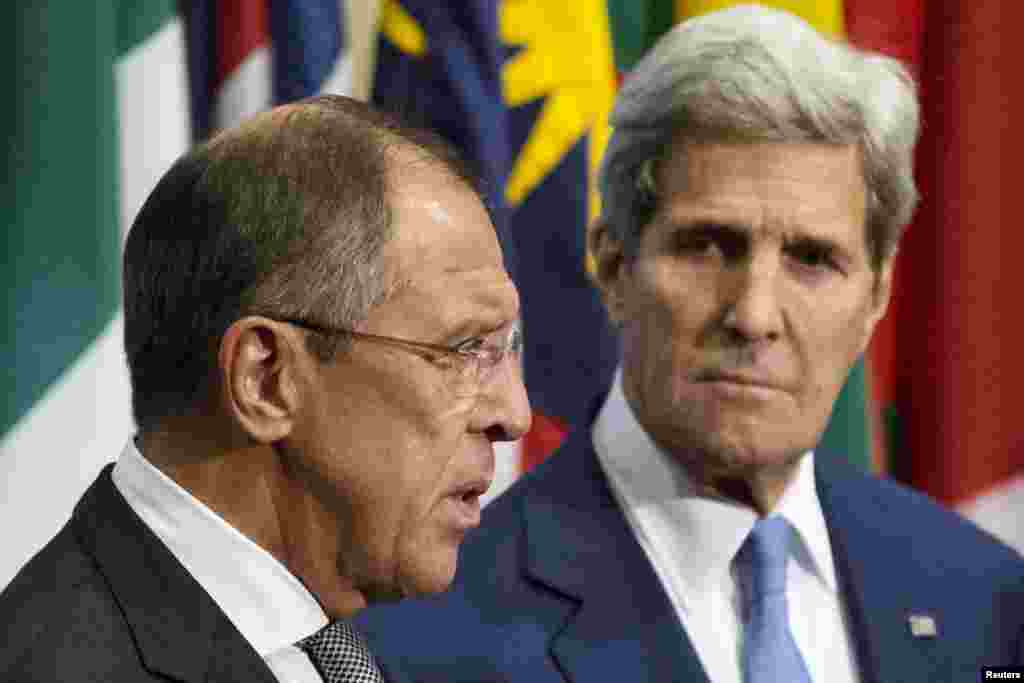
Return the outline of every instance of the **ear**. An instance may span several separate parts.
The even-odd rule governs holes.
[[[596,221],[587,233],[588,252],[593,260],[592,278],[600,291],[610,319],[616,326],[621,326],[625,316],[623,292],[623,280],[627,269],[623,244],[612,236],[607,224],[603,221]]]
[[[878,322],[884,317],[890,301],[895,254],[885,258],[875,274],[872,288],[870,305],[871,309],[865,319],[865,327],[863,334],[861,353],[865,351],[870,341]]]
[[[223,408],[249,437],[258,443],[269,444],[284,438],[291,432],[299,408],[300,394],[296,381],[297,348],[301,341],[293,330],[280,323],[256,316],[250,316],[234,322],[222,336],[218,354],[218,363],[221,380]]]

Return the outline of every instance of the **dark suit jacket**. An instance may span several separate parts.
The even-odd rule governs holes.
[[[532,683],[561,683],[565,681],[708,681],[707,676],[657,577],[614,499],[593,450],[589,429],[577,431],[560,451],[485,510],[482,526],[464,545],[453,591],[441,597],[363,611],[358,620],[378,657],[389,663],[395,679],[402,670],[407,681],[522,681]],[[1024,638],[1024,561],[1011,550],[928,499],[892,483],[866,476],[821,453],[816,455],[817,484],[856,646],[856,656],[864,682],[893,683],[978,680],[980,666],[1021,663]],[[936,638],[914,638],[907,622],[911,615],[930,615],[939,626]]]
[[[90,681],[114,683],[148,681],[244,681],[248,683],[277,683],[271,671],[210,597],[125,502],[111,480],[111,466],[106,467],[78,503],[68,524],[28,563],[0,596],[0,681],[63,683]],[[7,529],[18,520],[3,520]]]

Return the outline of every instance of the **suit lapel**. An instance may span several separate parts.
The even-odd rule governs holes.
[[[550,464],[551,469],[524,502],[527,543],[526,574],[580,605],[550,644],[550,652],[570,681],[614,680],[707,682],[707,676],[653,569],[614,500],[591,444],[589,429],[578,430]]]
[[[113,484],[110,465],[106,467],[76,507],[72,522],[75,535],[102,572],[132,631],[143,661],[148,668],[177,680],[190,682],[239,680],[274,683],[275,679],[263,661],[204,590],[127,504]]]
[[[896,511],[891,511],[870,480],[821,454],[816,456],[817,485],[851,629],[854,637],[862,681],[878,683],[893,681],[948,681],[950,676],[949,645],[942,641],[942,614],[934,604],[922,604],[916,598],[912,551],[903,535],[891,533],[899,524]],[[929,624],[936,624],[937,636],[928,636]]]

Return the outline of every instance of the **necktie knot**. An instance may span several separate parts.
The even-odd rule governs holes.
[[[298,642],[295,645],[307,653],[325,683],[383,683],[383,677],[362,637],[347,622],[339,620],[329,624],[316,633]]]
[[[786,571],[791,533],[791,525],[782,516],[770,516],[758,521],[740,549],[739,558],[748,565],[750,583],[749,598],[751,603],[756,605],[764,600],[784,595],[786,586]]]

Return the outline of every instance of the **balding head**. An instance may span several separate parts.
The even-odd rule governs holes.
[[[219,339],[234,320],[248,312],[261,311],[349,328],[359,322],[384,295],[381,252],[391,233],[389,199],[397,166],[418,161],[435,165],[476,190],[476,184],[450,148],[432,133],[406,128],[396,120],[347,97],[323,96],[267,111],[195,148],[168,171],[148,198],[130,230],[124,256],[125,345],[132,378],[134,415],[142,432],[167,416],[188,414],[210,376]],[[339,339],[311,335],[310,343],[325,362],[334,355]]]

